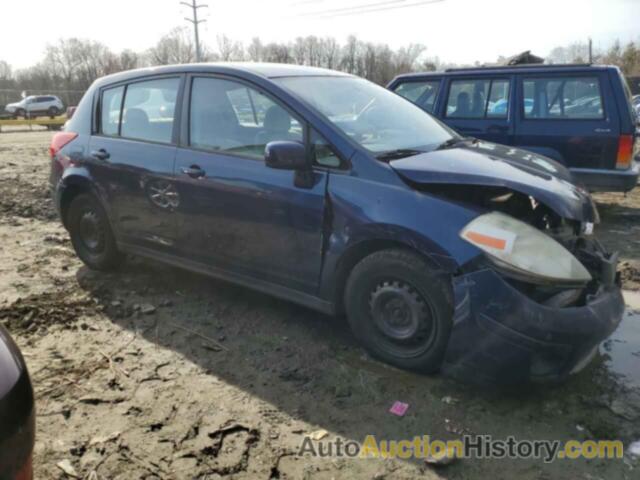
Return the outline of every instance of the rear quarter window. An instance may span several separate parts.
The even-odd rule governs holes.
[[[124,93],[124,86],[117,87],[103,90],[101,98],[100,117],[100,131],[103,135],[114,136],[119,135],[119,126],[121,113],[122,101]]]
[[[601,90],[600,79],[596,76],[585,75],[568,77],[563,76],[527,78],[523,79],[523,111],[525,119],[604,119],[604,111]]]

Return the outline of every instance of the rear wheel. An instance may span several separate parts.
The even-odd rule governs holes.
[[[427,372],[436,371],[440,366],[451,333],[453,310],[453,297],[451,280],[448,276],[437,273],[418,255],[405,250],[394,249],[377,252],[365,258],[354,268],[348,280],[345,295],[345,303],[349,322],[354,333],[372,355],[386,362],[401,368]]]
[[[53,106],[49,108],[47,112],[49,117],[52,118],[54,118],[60,114],[60,112],[58,108]]]
[[[106,271],[115,269],[121,262],[123,257],[118,250],[106,213],[94,195],[84,193],[77,196],[72,200],[67,213],[67,223],[72,243],[77,254],[90,269]]]

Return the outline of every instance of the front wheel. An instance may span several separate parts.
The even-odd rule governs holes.
[[[350,325],[355,335],[372,355],[397,367],[429,373],[439,369],[451,333],[453,312],[453,295],[450,277],[434,271],[422,257],[409,251],[398,249],[391,249],[373,253],[356,265],[349,277],[345,293],[345,304]]]
[[[80,259],[91,269],[105,271],[113,270],[121,263],[123,256],[118,250],[112,230],[106,213],[96,198],[89,194],[80,194],[72,200],[67,213],[67,223],[72,243],[75,250]]]

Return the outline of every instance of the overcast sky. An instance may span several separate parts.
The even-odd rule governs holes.
[[[640,40],[640,0],[430,0],[370,0],[200,0],[210,8],[199,10],[207,21],[202,27],[202,40],[215,48],[216,35],[221,33],[247,43],[256,35],[264,41],[288,41],[304,35],[333,36],[342,41],[351,33],[363,40],[386,43],[396,47],[410,43],[421,43],[427,46],[427,56],[439,56],[442,61],[462,63],[493,61],[500,55],[508,56],[527,49],[544,56],[554,47],[593,37],[595,47],[608,47],[616,37],[625,43],[631,40]],[[46,44],[54,42],[57,38],[73,36],[101,41],[115,51],[128,48],[140,51],[152,46],[162,35],[177,26],[185,25],[189,10],[177,0],[3,0],[0,9],[0,57],[16,68],[28,66],[39,60]],[[370,5],[368,13],[356,13],[361,5]]]

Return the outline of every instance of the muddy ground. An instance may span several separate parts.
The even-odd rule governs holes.
[[[296,455],[304,436],[325,429],[329,436],[361,441],[368,433],[389,439],[427,434],[448,440],[464,433],[535,439],[621,439],[626,443],[640,439],[640,316],[628,311],[621,330],[602,347],[601,353],[587,369],[561,386],[533,386],[512,391],[470,388],[437,376],[419,376],[388,367],[368,358],[354,341],[343,320],[331,318],[258,293],[141,259],[130,259],[116,275],[90,272],[75,258],[66,231],[58,224],[48,192],[48,132],[0,133],[0,320],[7,325],[26,357],[37,397],[37,441],[34,458],[36,479],[69,478],[58,465],[61,461],[76,478],[123,479],[259,478],[264,479],[398,478],[461,479],[638,479],[640,465],[635,459],[576,461],[459,460],[448,466],[435,468],[417,461],[303,458]],[[640,289],[640,190],[630,195],[598,195],[603,222],[597,230],[602,239],[623,256],[625,289]],[[411,405],[404,418],[391,415],[387,410],[396,399]]]

